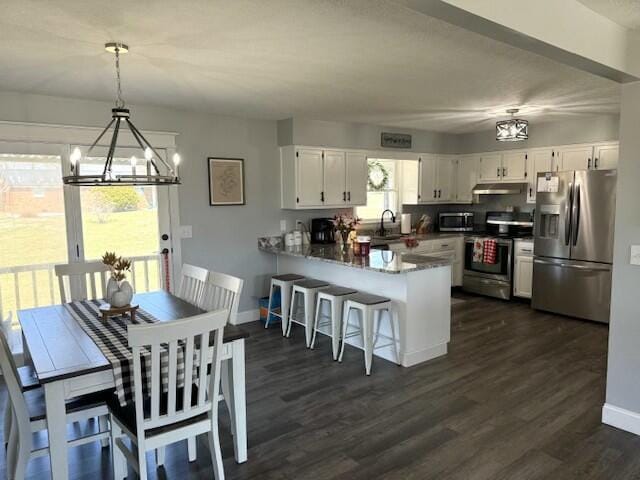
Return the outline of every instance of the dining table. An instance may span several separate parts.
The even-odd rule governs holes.
[[[44,388],[52,479],[61,480],[69,478],[65,405],[67,399],[91,393],[111,390],[116,386],[112,366],[100,349],[69,312],[63,304],[19,310],[18,317],[22,330],[25,363],[31,364],[39,383]],[[230,420],[233,436],[235,459],[237,463],[244,463],[247,459],[246,389],[245,380],[245,340],[250,335],[239,326],[227,325],[224,330],[222,361],[222,393],[230,414]],[[203,313],[201,309],[165,291],[154,291],[136,294],[132,302],[161,322],[170,321]]]

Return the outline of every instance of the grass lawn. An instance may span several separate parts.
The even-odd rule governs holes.
[[[0,216],[0,269],[23,265],[66,263],[68,259],[65,220],[63,215],[27,218],[6,216]],[[157,215],[157,210],[148,209],[135,211],[111,213],[101,223],[96,215],[85,215],[83,219],[83,228],[85,255],[86,259],[99,259],[107,249],[125,257],[148,255],[158,252],[159,238]],[[49,272],[44,271],[34,273],[25,272],[18,275],[20,302],[21,309],[37,305],[33,292],[35,274],[38,305],[51,304]],[[0,274],[0,312],[6,320],[9,311],[15,310],[17,303],[15,284],[15,275],[11,274]],[[157,262],[149,263],[150,290],[159,288],[159,279],[157,273]],[[136,267],[137,291],[144,290],[144,271],[141,263]],[[57,283],[54,278],[54,303],[59,301]]]

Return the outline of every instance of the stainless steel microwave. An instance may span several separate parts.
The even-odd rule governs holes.
[[[456,213],[440,213],[438,219],[438,225],[439,231],[446,232],[466,232],[473,231],[474,227],[474,214],[469,212],[458,212]]]

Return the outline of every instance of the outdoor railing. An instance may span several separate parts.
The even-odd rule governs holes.
[[[57,279],[54,272],[54,264],[39,264],[0,268],[0,319],[4,324],[17,321],[16,310],[60,303],[60,296]],[[129,279],[135,292],[143,292],[161,289],[161,256],[153,255],[129,257],[132,263],[132,267]]]

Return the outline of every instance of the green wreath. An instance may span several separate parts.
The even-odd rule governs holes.
[[[378,161],[368,162],[368,189],[371,191],[380,191],[386,189],[388,186],[389,177],[389,173],[382,163]]]

